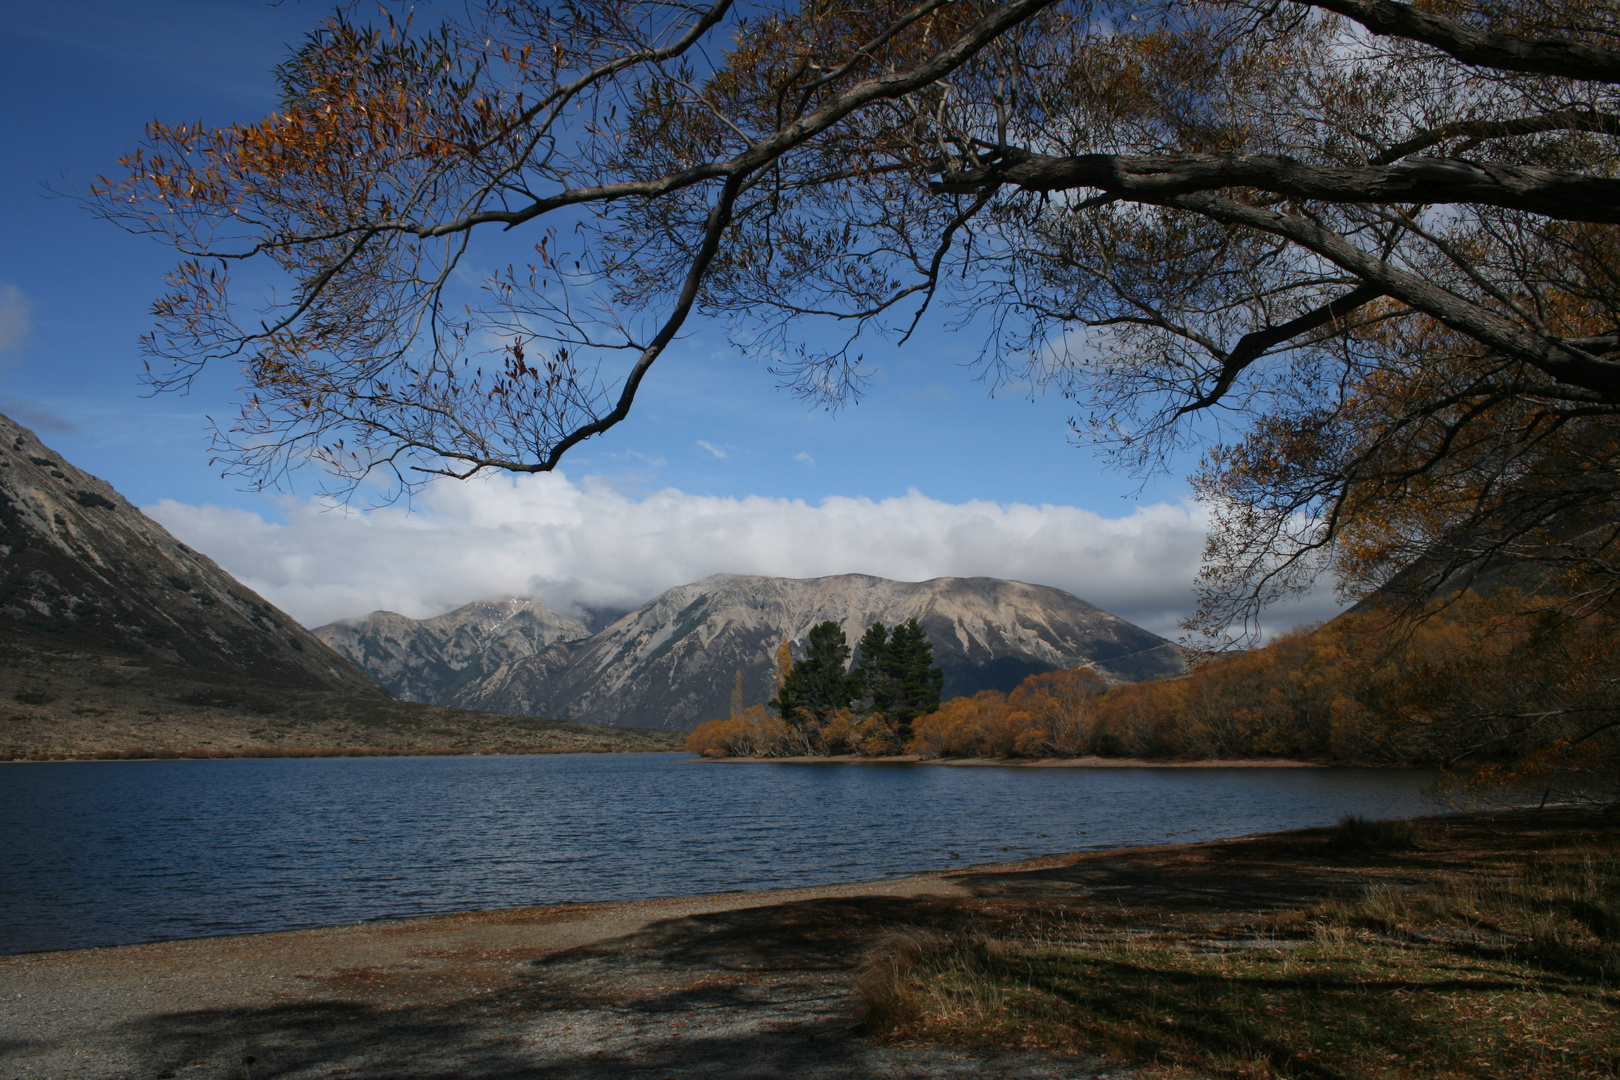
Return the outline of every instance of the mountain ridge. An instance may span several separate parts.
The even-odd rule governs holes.
[[[591,634],[576,638],[532,634],[518,647],[495,647],[487,657],[441,657],[451,641],[471,635],[478,603],[419,622],[387,612],[320,627],[314,632],[391,688],[437,704],[650,727],[687,728],[727,711],[737,671],[743,673],[745,699],[756,704],[774,694],[774,654],[782,636],[801,644],[812,626],[827,619],[840,623],[852,645],[873,621],[892,626],[917,617],[935,645],[936,661],[946,672],[946,696],[988,688],[1009,689],[1031,673],[1089,665],[1111,682],[1132,682],[1184,671],[1184,659],[1175,645],[1060,589],[1003,579],[950,577],[905,583],[858,573],[805,579],[721,574],[673,588]],[[418,670],[456,669],[458,676],[434,681],[405,672],[411,655],[425,659]],[[550,612],[549,626],[584,625],[533,601],[507,600]]]
[[[668,732],[614,730],[545,718],[509,716],[397,701],[359,668],[207,558],[183,544],[102,480],[74,466],[9,417],[0,416],[0,759],[173,756],[181,750],[194,757],[372,750],[457,753],[605,750],[673,750],[679,741]]]

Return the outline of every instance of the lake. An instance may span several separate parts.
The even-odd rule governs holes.
[[[0,764],[0,952],[10,953],[330,925],[463,910],[745,891],[848,882],[1074,850],[1200,840],[1331,824],[1343,813],[1403,818],[1434,811],[1421,794],[1435,775],[1424,771],[1356,769],[1049,769],[868,764],[717,764],[666,754],[412,758],[259,759]]]

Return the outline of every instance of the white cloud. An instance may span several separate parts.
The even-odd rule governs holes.
[[[793,460],[800,462],[807,465],[814,465],[815,461],[814,457],[806,451],[802,451],[794,455]]]
[[[15,285],[0,285],[0,355],[20,346],[25,339],[30,328],[30,317],[33,304]]]
[[[419,499],[415,513],[392,507],[363,514],[324,511],[311,501],[284,500],[285,525],[270,524],[252,512],[164,501],[146,510],[176,534],[308,626],[384,608],[423,618],[479,598],[534,596],[565,610],[573,604],[631,607],[677,585],[722,572],[808,577],[854,572],[913,581],[939,576],[994,576],[1059,587],[1159,633],[1176,636],[1176,621],[1189,611],[1205,526],[1196,510],[1177,504],[1146,505],[1119,519],[1071,506],[940,502],[916,492],[879,501],[834,496],[814,506],[798,499],[700,497],[669,488],[637,499],[596,478],[577,483],[555,474],[434,485]],[[1278,626],[1332,614],[1305,606]]]
[[[723,459],[728,457],[727,453],[722,449],[709,441],[703,440],[697,440],[695,445],[711,454],[714,458]]]

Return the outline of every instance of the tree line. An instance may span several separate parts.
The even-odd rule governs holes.
[[[1206,658],[1184,676],[1113,687],[1087,668],[1032,675],[1009,694],[990,689],[944,702],[912,719],[904,740],[893,724],[868,724],[849,710],[833,711],[819,731],[819,752],[889,754],[899,750],[925,758],[1062,758],[1092,756],[1157,760],[1292,759],[1323,763],[1438,767],[1469,784],[1510,786],[1616,802],[1620,792],[1620,620],[1590,615],[1575,617],[1535,604],[1514,588],[1488,595],[1467,592],[1432,603],[1426,618],[1414,621],[1403,607],[1357,609],[1319,628],[1295,630],[1258,649]],[[703,725],[693,734],[687,748],[711,756],[807,752],[802,732],[757,708],[734,722]]]
[[[777,648],[775,696],[764,706],[742,707],[740,671],[729,718],[701,724],[687,745],[697,752],[714,756],[849,753],[876,754],[900,752],[912,738],[915,719],[939,709],[944,672],[933,664],[933,647],[925,631],[914,617],[890,630],[878,621],[866,629],[853,654],[841,625],[826,620],[809,630],[804,656],[795,662],[785,637]]]

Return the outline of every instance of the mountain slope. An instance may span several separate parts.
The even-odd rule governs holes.
[[[378,695],[385,693],[367,676],[286,615],[225,573],[211,560],[186,547],[101,480],[74,467],[9,418],[0,415],[0,633],[144,654],[192,667],[230,673],[298,687]]]
[[[519,656],[510,654],[478,677],[444,681],[425,699],[469,708],[682,730],[725,713],[738,670],[748,703],[763,702],[774,694],[773,657],[782,637],[801,644],[812,626],[829,619],[840,623],[852,644],[873,621],[892,626],[916,617],[934,642],[936,661],[946,672],[946,696],[990,688],[1009,689],[1030,673],[1090,665],[1114,683],[1136,681],[1182,672],[1185,662],[1175,645],[1058,589],[987,578],[943,578],[914,584],[855,574],[806,580],[722,575],[673,589],[593,635],[574,641],[558,638]],[[394,689],[397,676],[352,650],[353,632],[336,623],[315,632]],[[428,690],[425,679],[412,685]]]
[[[389,611],[375,612],[359,620],[329,624],[314,631],[324,641],[406,701],[441,702],[460,700],[464,688],[485,679],[504,665],[536,654],[555,642],[581,639],[590,635],[587,626],[579,620],[560,614],[537,600],[478,601],[433,618],[418,621]]]
[[[226,673],[172,664],[154,656],[99,649],[40,635],[0,635],[0,760],[34,757],[269,756],[365,752],[458,753],[665,751],[678,749],[683,738],[675,733],[604,727],[542,718],[499,715],[395,700],[373,690],[363,693],[301,688]]]

